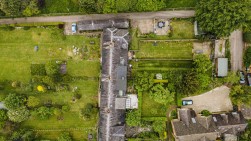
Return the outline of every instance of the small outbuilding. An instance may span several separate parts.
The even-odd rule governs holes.
[[[217,58],[216,63],[217,67],[216,65],[217,76],[219,77],[223,77],[227,76],[228,72],[228,58]]]

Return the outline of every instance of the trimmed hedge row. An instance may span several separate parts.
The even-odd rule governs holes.
[[[167,121],[167,117],[143,117],[140,119],[147,121]]]
[[[62,22],[41,22],[37,23],[33,22],[35,23],[26,23],[12,24],[6,24],[0,25],[0,27],[12,26],[13,27],[28,27],[43,26],[56,26],[61,24],[65,24]]]

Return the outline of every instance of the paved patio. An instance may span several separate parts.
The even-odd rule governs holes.
[[[225,86],[220,86],[222,87],[218,87],[210,91],[197,96],[193,96],[184,98],[181,100],[193,100],[193,104],[192,105],[182,106],[182,108],[190,108],[194,109],[196,113],[200,113],[203,110],[207,110],[211,112],[216,112],[229,111],[233,110],[233,106],[229,96],[230,90],[231,89]]]

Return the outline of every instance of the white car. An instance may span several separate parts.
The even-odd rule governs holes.
[[[72,23],[72,33],[76,33],[77,31],[77,24],[76,23]]]

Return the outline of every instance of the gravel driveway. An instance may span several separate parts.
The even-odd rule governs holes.
[[[243,38],[242,31],[238,30],[237,30],[233,32],[229,38],[230,43],[231,47],[231,67],[232,71],[236,71],[235,72],[239,70],[242,70],[243,56],[243,47],[244,49]]]
[[[210,91],[200,95],[196,96],[187,97],[182,99],[183,100],[193,100],[193,104],[192,105],[182,106],[182,108],[190,108],[194,109],[196,113],[200,113],[203,110],[208,110],[211,112],[216,112],[229,111],[233,110],[233,106],[231,101],[229,97],[230,90],[231,89],[225,86],[220,86],[222,87],[218,87]]]

